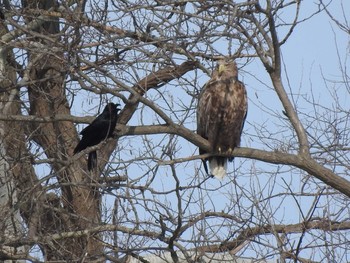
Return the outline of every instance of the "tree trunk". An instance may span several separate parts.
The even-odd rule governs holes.
[[[74,146],[77,142],[77,133],[73,123],[68,121],[40,123],[33,122],[26,126],[19,122],[9,122],[1,125],[1,150],[2,154],[1,185],[2,195],[6,196],[7,202],[3,202],[4,208],[0,211],[6,214],[8,207],[18,206],[28,228],[27,234],[29,238],[38,238],[52,234],[86,229],[98,225],[100,221],[100,195],[94,188],[89,186],[89,182],[93,182],[98,178],[98,174],[90,174],[85,171],[85,162],[81,161],[74,164],[69,164]],[[53,117],[58,114],[70,115],[70,110],[65,92],[65,84],[66,66],[63,62],[63,52],[42,52],[38,50],[30,50],[26,79],[31,83],[28,87],[29,109],[30,115],[41,117]],[[72,237],[53,242],[39,242],[46,260],[87,260],[96,259],[102,254],[103,250],[99,235],[91,236]],[[19,90],[16,86],[16,75],[14,70],[10,71],[8,58],[11,53],[7,50],[3,50],[7,61],[2,58],[2,70],[2,75],[6,77],[0,87],[7,92],[1,93],[1,101],[7,102],[1,105],[2,114],[17,115],[21,114],[19,95]],[[58,182],[57,191],[60,195],[46,189],[35,173],[31,157],[32,153],[25,147],[29,138],[36,142],[48,158],[55,160],[52,165],[53,173]],[[59,42],[59,23],[58,19],[42,22],[38,19],[40,26],[35,28],[35,32],[46,36],[34,40],[46,47],[50,47],[52,41]],[[55,1],[38,0],[25,2],[24,6],[28,12],[35,13],[37,17],[43,9],[52,11],[55,7]],[[10,235],[12,231],[23,231],[19,226],[19,214],[15,213],[15,218],[9,218],[2,223],[17,222],[7,229]],[[36,20],[31,14],[26,24]],[[19,189],[19,193],[6,189],[16,189],[13,184]],[[83,181],[87,186],[81,187]],[[12,206],[10,202],[17,202]],[[5,27],[2,32],[6,33]]]
[[[0,228],[4,236],[1,238],[10,239],[20,236],[24,236],[24,230],[19,210],[14,208],[20,201],[18,196],[22,194],[18,192],[18,189],[23,189],[23,177],[19,177],[21,168],[20,166],[29,168],[24,160],[26,151],[24,146],[24,137],[23,128],[18,125],[18,123],[13,122],[9,124],[2,122],[0,124],[0,219]],[[6,52],[4,45],[0,50],[0,114],[5,115],[14,115],[18,114],[20,109],[19,94],[19,90],[13,87],[16,80],[16,71],[14,67],[14,57],[11,51]],[[27,253],[27,249],[23,246],[18,246],[4,246],[0,248],[0,253],[1,257],[6,263],[8,259],[19,257],[25,257]],[[0,21],[0,37],[8,33],[6,26]],[[16,130],[16,136],[12,136]],[[28,169],[28,175],[30,175],[30,169]],[[15,180],[16,176],[19,180]]]

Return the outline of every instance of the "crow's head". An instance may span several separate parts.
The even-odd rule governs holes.
[[[108,103],[105,108],[103,112],[103,113],[107,113],[112,115],[116,115],[121,109],[117,106],[120,106],[120,104]]]

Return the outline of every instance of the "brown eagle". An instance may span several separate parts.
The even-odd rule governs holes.
[[[236,63],[232,60],[220,60],[216,68],[213,72],[210,80],[204,86],[199,96],[197,111],[197,133],[209,141],[211,148],[211,153],[226,153],[231,154],[234,148],[240,146],[241,135],[247,113],[247,96],[244,84],[238,80],[238,72]],[[219,156],[213,156],[203,160],[205,171],[209,174],[206,162],[208,159],[211,175],[221,179],[226,175],[227,160],[232,161],[233,157],[228,158]],[[200,154],[206,154],[206,151],[199,149]]]

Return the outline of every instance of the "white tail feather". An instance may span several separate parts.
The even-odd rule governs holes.
[[[215,158],[214,158],[209,161],[209,167],[212,175],[217,178],[221,180],[222,179],[226,176],[227,163],[226,159],[223,166],[219,164]]]

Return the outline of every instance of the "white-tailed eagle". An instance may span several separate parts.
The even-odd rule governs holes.
[[[238,80],[238,72],[236,63],[232,60],[220,60],[216,68],[213,72],[211,78],[205,85],[200,94],[197,109],[197,133],[210,142],[212,154],[219,153],[231,154],[235,147],[239,147],[243,128],[247,112],[247,96],[244,84]],[[227,160],[232,161],[234,157],[213,156],[203,160],[204,168],[208,174],[207,161],[208,159],[211,175],[221,179],[226,175]],[[200,154],[206,154],[206,151],[199,149]]]

